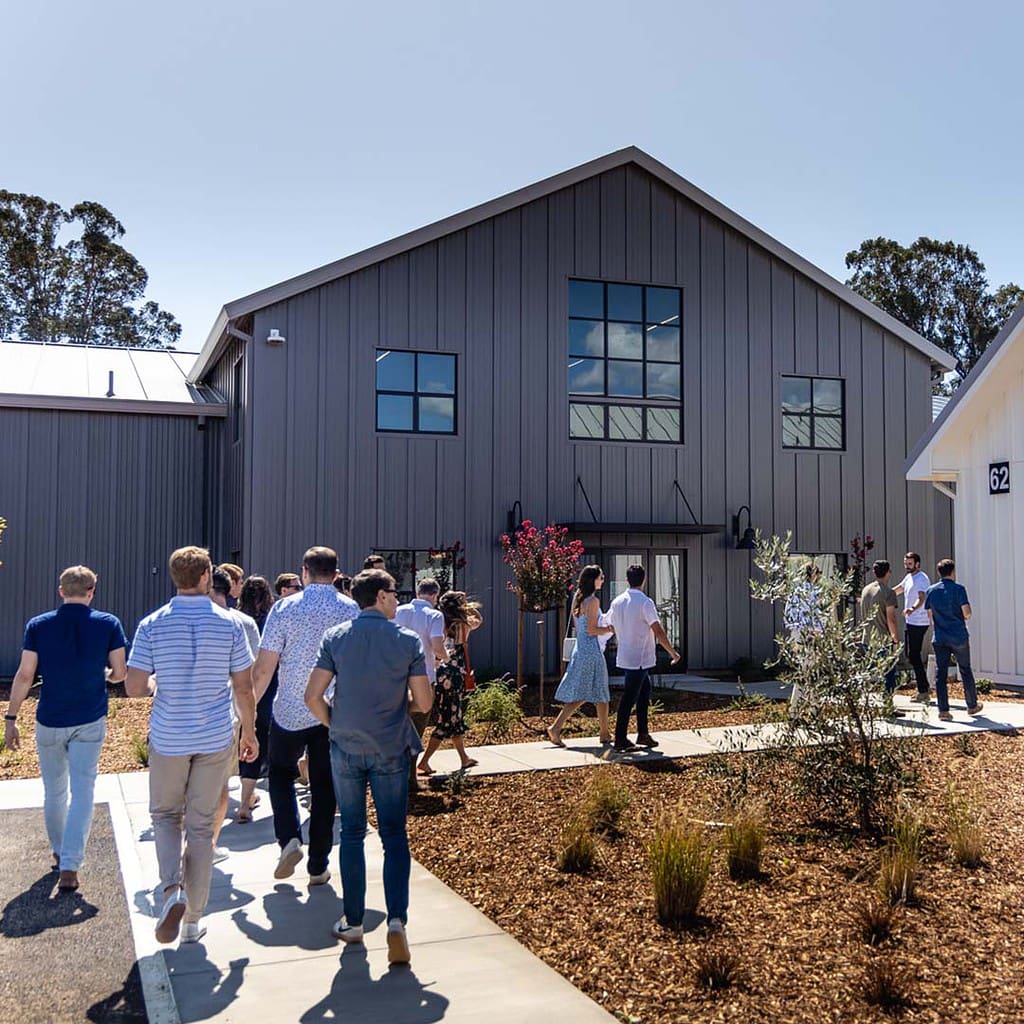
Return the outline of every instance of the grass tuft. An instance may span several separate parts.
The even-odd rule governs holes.
[[[893,936],[899,913],[897,908],[887,901],[881,901],[868,896],[855,906],[852,913],[854,924],[861,939],[870,946],[878,946]]]
[[[959,756],[968,757],[974,757],[978,754],[975,738],[969,733],[960,733],[955,736],[953,742],[953,747]]]
[[[598,854],[597,844],[585,820],[575,815],[563,829],[559,839],[559,844],[556,856],[556,867],[561,872],[585,875],[590,873],[596,865]]]
[[[688,822],[680,815],[665,815],[658,824],[647,848],[647,852],[653,880],[656,909],[659,921],[668,926],[682,925],[692,921],[695,917],[709,879],[714,849],[702,829]]]
[[[898,1014],[912,1007],[913,1003],[910,993],[912,976],[909,970],[902,967],[890,956],[871,960],[867,965],[861,987],[861,993],[866,1002],[881,1009],[887,1013]]]
[[[743,804],[736,812],[724,829],[724,843],[729,874],[732,879],[740,881],[759,877],[761,872],[761,859],[765,841],[764,817],[761,809],[751,804]]]
[[[963,793],[951,781],[946,788],[946,831],[955,860],[960,865],[971,869],[976,868],[982,863],[984,852],[984,831],[981,807],[981,802],[976,792]]]
[[[131,751],[135,758],[142,767],[148,767],[149,763],[149,752],[148,737],[143,736],[137,732],[132,732],[129,737],[129,744]]]
[[[695,966],[696,979],[700,988],[713,992],[718,992],[729,988],[740,981],[742,975],[740,957],[734,950],[710,949],[705,947],[698,954]]]
[[[611,769],[600,769],[594,773],[589,792],[583,809],[589,829],[594,833],[609,838],[616,838],[624,834],[623,824],[625,813],[629,805],[631,797],[630,790],[618,779],[618,773]]]
[[[920,871],[920,854],[924,831],[924,824],[919,814],[911,807],[903,806],[890,821],[888,842],[882,853],[880,863],[879,886],[882,896],[892,904],[913,902]]]

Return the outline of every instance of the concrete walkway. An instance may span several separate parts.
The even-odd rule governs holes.
[[[543,1020],[610,1022],[613,1018],[423,868],[413,863],[409,933],[413,967],[388,969],[386,960],[380,844],[372,834],[367,840],[368,890],[366,947],[344,947],[330,936],[330,926],[341,914],[338,878],[321,887],[307,887],[304,865],[286,882],[272,879],[277,856],[265,792],[251,824],[226,824],[220,843],[230,851],[229,859],[216,867],[203,942],[179,948],[158,946],[153,935],[155,911],[151,889],[157,876],[148,809],[148,778],[141,773],[100,776],[95,799],[110,806],[151,1024],[175,1024],[180,1021],[315,1022],[351,1015],[354,1020],[392,1024],[437,1021],[482,1021],[498,1024]],[[761,725],[658,733],[658,750],[619,756],[593,739],[568,739],[564,750],[545,741],[476,748],[474,776],[695,756],[763,745],[775,726]],[[928,735],[1024,729],[1024,704],[986,703],[983,716],[967,717],[963,704],[954,705],[954,722],[938,722],[935,705],[925,709],[898,695],[897,705],[912,713],[885,726],[893,734],[910,730]],[[42,783],[37,779],[0,783],[0,808],[37,807],[42,805]],[[440,772],[458,768],[457,754],[446,748],[432,762]],[[88,865],[83,871],[83,892],[88,885]]]

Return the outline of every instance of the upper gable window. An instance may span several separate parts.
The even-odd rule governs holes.
[[[674,443],[681,442],[681,291],[675,288],[569,280],[568,366],[569,428],[570,438]]]
[[[782,424],[782,444],[785,449],[845,450],[845,380],[837,378],[794,376],[783,376],[781,380]]]
[[[447,354],[378,349],[376,353],[376,429],[381,432],[452,434],[456,433],[456,356]]]

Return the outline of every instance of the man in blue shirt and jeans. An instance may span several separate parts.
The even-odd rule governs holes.
[[[934,629],[933,643],[936,659],[936,693],[940,720],[947,721],[953,720],[949,705],[947,681],[951,655],[955,655],[963,686],[968,714],[975,715],[981,712],[983,705],[978,701],[974,677],[970,662],[969,633],[966,624],[972,615],[966,589],[956,581],[955,564],[951,559],[944,559],[936,564],[940,580],[927,589],[924,604]]]
[[[351,592],[361,611],[357,618],[326,630],[305,694],[306,704],[319,721],[329,728],[333,781],[341,820],[340,856],[344,914],[331,931],[347,943],[362,943],[366,882],[364,840],[367,828],[366,793],[368,785],[373,797],[384,854],[383,877],[388,926],[387,939],[389,963],[408,963],[410,958],[406,929],[411,861],[406,830],[410,762],[423,748],[409,715],[410,693],[412,710],[427,711],[434,697],[426,672],[423,647],[417,634],[393,622],[398,605],[395,579],[381,569],[371,569],[356,575]],[[325,700],[326,691],[336,677],[333,706]]]
[[[39,672],[43,681],[36,713],[36,741],[44,790],[44,819],[56,866],[59,870],[58,889],[73,892],[79,885],[78,875],[92,822],[94,789],[100,754],[105,737],[108,706],[107,681],[122,682],[126,676],[125,637],[121,623],[115,616],[90,609],[98,577],[91,569],[80,565],[67,568],[60,576],[59,593],[64,603],[57,609],[31,619],[26,626],[21,660],[13,684],[5,722],[5,742],[8,749],[17,750],[21,744],[16,715]]]

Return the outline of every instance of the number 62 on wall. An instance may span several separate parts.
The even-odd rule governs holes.
[[[989,468],[989,494],[1001,494],[1010,492],[1010,482],[1009,461],[990,463]]]

